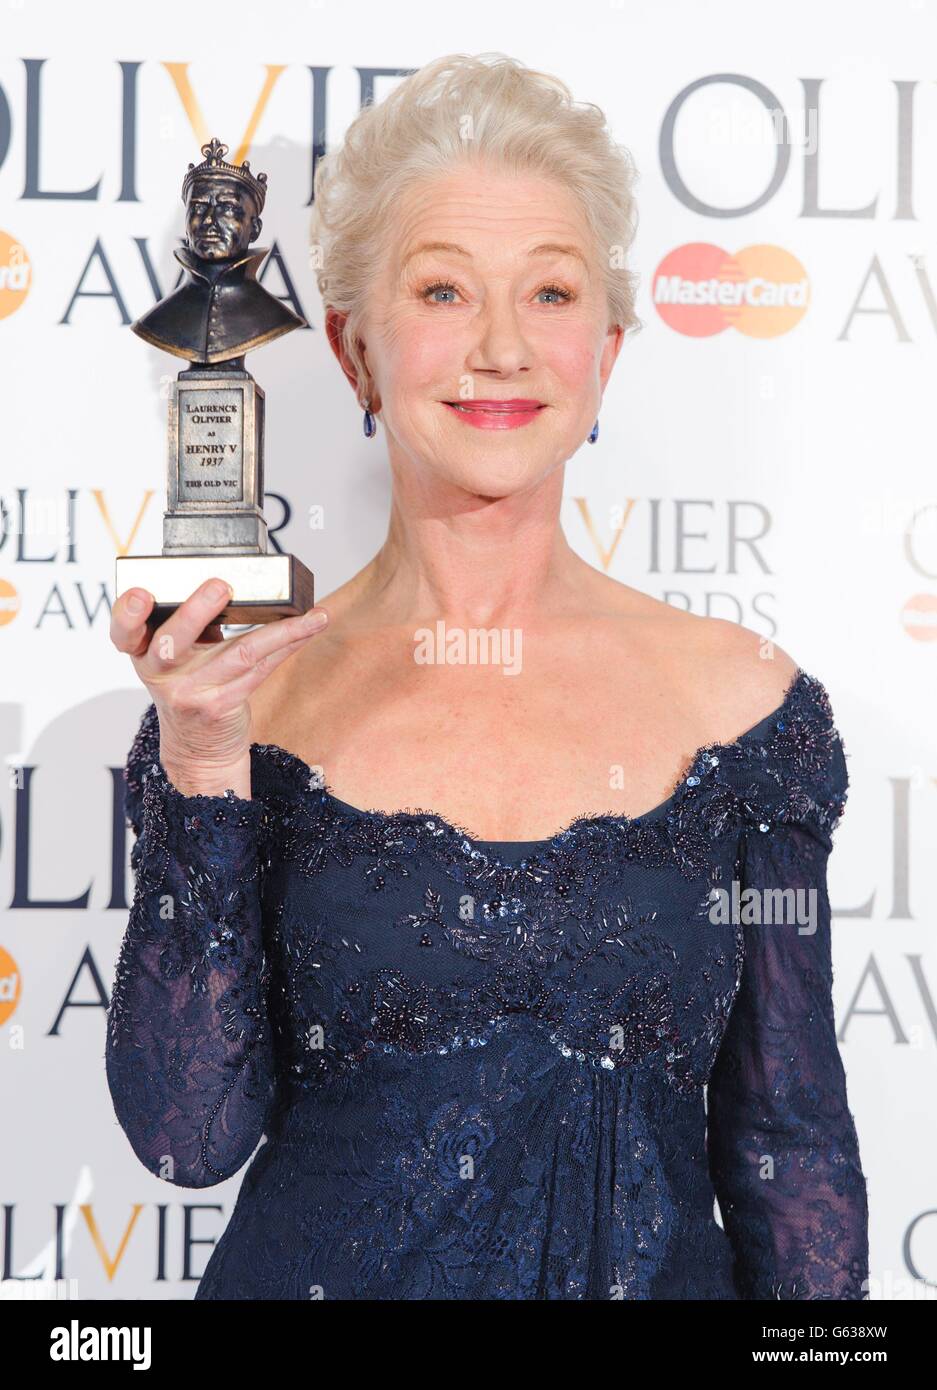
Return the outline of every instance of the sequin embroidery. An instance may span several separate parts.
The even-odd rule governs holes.
[[[197,1298],[437,1298],[863,1298],[867,1274],[866,1191],[833,1023],[826,862],[848,790],[845,756],[823,684],[798,669],[777,711],[734,742],[700,747],[666,802],[641,817],[586,815],[514,861],[432,811],[367,812],[347,806],[297,757],[273,745],[252,746],[253,797],[182,797],[161,770],[155,707],[146,711],[125,772],[136,889],[108,1012],[105,1066],[118,1120],[143,1164],[180,1186],[212,1186],[247,1166],[233,1215],[200,1283]],[[713,893],[737,879],[749,887],[815,887],[821,911],[812,937],[713,921]],[[770,1200],[761,1177],[765,1154],[775,1166]],[[712,1219],[717,1196],[724,1230]]]

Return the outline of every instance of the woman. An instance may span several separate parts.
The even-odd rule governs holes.
[[[749,630],[681,612],[600,574],[571,551],[558,524],[565,462],[596,430],[600,399],[634,315],[634,282],[621,260],[633,237],[632,167],[596,108],[576,105],[564,85],[499,55],[439,59],[362,113],[318,170],[314,218],[329,341],[365,412],[365,433],[382,421],[394,483],[389,535],[373,560],[311,613],[222,641],[216,626],[227,592],[207,583],[152,635],[145,627],[153,596],[134,590],[114,606],[113,635],[153,696],[126,767],[137,888],[110,1007],[106,1062],[117,1118],[146,1167],[182,1187],[206,1187],[233,1176],[258,1148],[195,1297],[261,1299],[861,1299],[867,1274],[866,1191],[833,1023],[826,862],[848,787],[844,753],[823,684]],[[813,909],[786,922],[747,926],[780,888]],[[733,883],[755,904],[754,916],[715,909]]]

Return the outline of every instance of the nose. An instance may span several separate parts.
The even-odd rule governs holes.
[[[507,296],[491,295],[486,300],[477,320],[478,337],[467,363],[470,371],[495,373],[506,377],[530,367],[531,352],[513,303]]]

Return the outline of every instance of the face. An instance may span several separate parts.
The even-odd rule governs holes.
[[[194,180],[189,192],[186,213],[186,230],[189,247],[201,258],[212,261],[225,259],[243,252],[259,234],[261,225],[254,199],[249,190],[236,180],[213,178]]]
[[[370,297],[361,339],[373,381],[372,408],[380,411],[393,463],[412,463],[476,494],[497,498],[522,490],[562,465],[584,443],[598,414],[602,393],[623,339],[621,329],[608,327],[607,298],[593,240],[577,203],[561,184],[536,176],[516,176],[476,166],[410,189],[397,212],[391,252]]]

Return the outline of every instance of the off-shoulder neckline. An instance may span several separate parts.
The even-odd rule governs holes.
[[[801,694],[821,683],[798,665],[790,678],[781,702],[771,711],[733,739],[726,742],[713,741],[699,745],[678,776],[669,795],[654,807],[636,816],[611,812],[581,813],[553,835],[536,840],[488,840],[475,836],[464,826],[431,808],[400,808],[393,811],[358,807],[338,797],[331,785],[300,756],[273,743],[252,743],[251,750],[261,764],[292,773],[299,790],[314,798],[340,816],[390,827],[430,822],[440,835],[465,847],[472,853],[503,864],[519,860],[524,865],[540,861],[573,836],[595,827],[636,828],[665,820],[692,779],[701,759],[706,759],[707,766],[714,767],[722,755],[740,751],[750,742],[762,739],[779,723]]]

